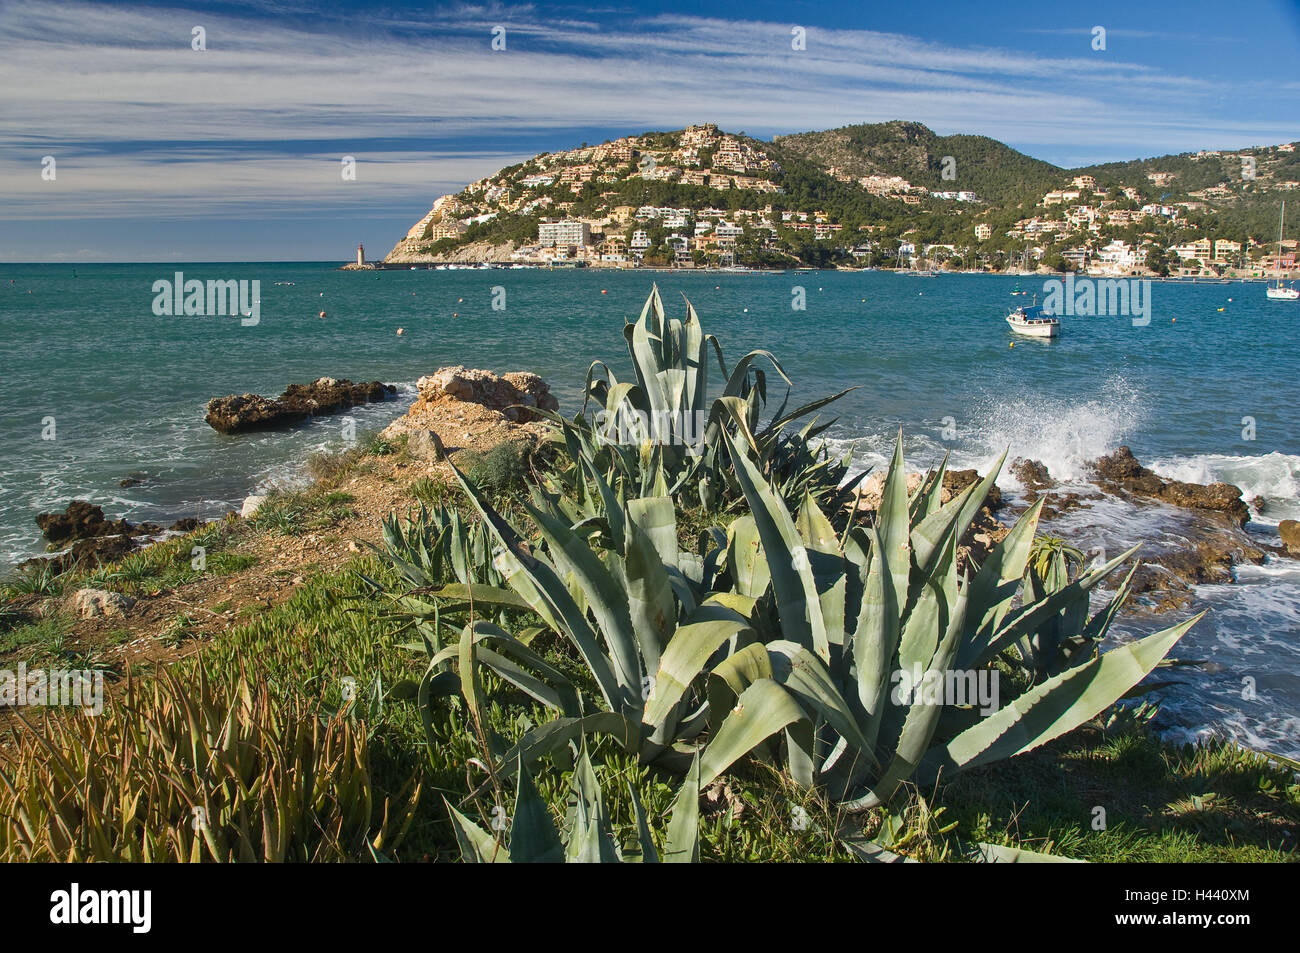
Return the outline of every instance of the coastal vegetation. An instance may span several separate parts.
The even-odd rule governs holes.
[[[1041,499],[985,551],[970,536],[999,473],[995,469],[955,490],[943,464],[909,487],[900,439],[874,505],[841,491],[847,464],[818,449],[819,414],[838,394],[768,409],[769,366],[784,381],[778,355],[755,350],[730,369],[692,307],[670,321],[656,290],[625,336],[636,380],[618,381],[596,364],[585,382],[592,412],[569,418],[540,412],[541,446],[511,442],[434,463],[413,456],[414,440],[383,436],[312,464],[319,481],[309,489],[270,495],[250,517],[221,520],[101,566],[27,569],[3,593],[0,652],[33,665],[93,668],[107,674],[103,715],[35,708],[6,710],[10,741],[0,752],[0,858],[56,860],[737,861],[1294,860],[1300,765],[1217,741],[1189,748],[1159,742],[1147,724],[1158,699],[1142,686],[1196,619],[1118,646],[1105,639],[1134,578],[1114,579],[1129,553],[1097,566],[1038,528]],[[135,664],[67,644],[66,597],[87,585],[169,607],[154,628],[167,643]],[[698,454],[669,438],[617,442],[601,423],[662,412],[703,415]],[[101,623],[104,643],[138,639],[128,614]],[[926,686],[952,686],[969,674],[972,695],[928,697]],[[711,386],[705,368],[716,359],[722,377]]]

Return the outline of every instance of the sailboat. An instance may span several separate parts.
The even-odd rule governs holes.
[[[1275,300],[1295,300],[1300,299],[1300,291],[1293,286],[1284,286],[1280,274],[1275,285],[1267,288],[1266,293],[1267,298]],[[1280,270],[1281,264],[1283,232],[1285,213],[1285,200],[1282,201],[1279,229],[1278,252],[1278,265]]]

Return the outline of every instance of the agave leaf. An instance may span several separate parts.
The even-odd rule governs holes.
[[[932,778],[941,770],[971,767],[1020,754],[1039,746],[1071,730],[1108,708],[1153,670],[1191,626],[1202,618],[1203,612],[1175,626],[1111,650],[1085,664],[1066,671],[1039,684],[979,724],[972,727],[926,755],[923,777]]]
[[[970,846],[967,852],[970,859],[977,862],[994,863],[1083,863],[1083,861],[1043,852],[982,842],[978,842]]]
[[[639,750],[643,732],[640,723],[619,712],[596,712],[579,718],[561,717],[534,727],[525,732],[514,746],[502,756],[498,772],[503,777],[511,776],[518,761],[528,765],[542,757],[561,751],[574,741],[592,734],[606,734],[612,736],[624,750],[635,753]]]
[[[775,680],[766,678],[756,681],[740,693],[735,706],[726,716],[705,750],[701,762],[700,787],[706,787],[738,760],[768,738],[785,728],[807,719],[797,703]]]
[[[866,862],[875,863],[917,863],[917,861],[895,853],[877,842],[859,835],[848,837],[842,837],[841,842],[856,859]]]
[[[860,729],[851,708],[836,687],[825,664],[813,654],[796,643],[784,640],[767,643],[768,656],[781,656],[785,661],[784,666],[773,665],[774,678],[799,701],[806,712],[815,713],[820,720],[831,726],[856,751],[862,753],[867,760],[875,761],[870,745]]]
[[[614,665],[614,673],[623,692],[623,704],[639,708],[642,679],[641,663],[626,593],[587,542],[572,531],[550,507],[537,507],[525,502],[524,506],[539,528],[561,573],[572,573],[576,584],[596,619]]]
[[[462,861],[468,863],[509,863],[508,853],[502,849],[493,837],[456,809],[444,798],[444,802],[453,821],[453,828],[461,854]]]
[[[660,663],[661,654],[671,638],[678,619],[678,609],[668,571],[646,533],[634,521],[629,523],[626,555],[621,567],[623,573],[629,612],[636,641],[647,671],[653,671]]]
[[[724,434],[735,464],[735,473],[752,511],[772,575],[772,588],[776,597],[783,634],[811,649],[824,660],[829,660],[829,642],[809,559],[790,514],[783,501],[775,495],[733,437]]]
[[[745,515],[736,519],[728,528],[728,566],[738,592],[754,598],[761,596],[768,586],[771,579],[768,563],[763,557],[761,542],[753,516]]]
[[[694,863],[699,861],[699,801],[701,762],[698,750],[693,757],[691,766],[674,800],[667,829],[663,861],[669,863]]]
[[[747,619],[725,610],[731,618],[689,623],[678,628],[663,654],[643,714],[643,721],[650,726],[664,725],[690,685],[704,669],[705,665],[718,649],[729,640],[753,632]]]
[[[581,748],[571,779],[572,796],[569,815],[568,842],[565,849],[566,862],[591,863],[617,863],[621,860],[614,843],[600,788],[584,744]]]
[[[647,820],[645,812],[634,788],[629,782],[627,789],[632,803],[640,853],[639,860],[643,863],[659,863],[659,858]]]
[[[616,710],[630,704],[639,694],[640,685],[638,681],[635,694],[616,677],[611,660],[604,654],[595,635],[582,612],[553,567],[528,552],[525,542],[516,532],[481,496],[477,490],[452,463],[454,475],[490,530],[513,559],[517,572],[508,576],[509,584],[527,598],[529,594],[517,584],[516,579],[521,575],[529,581],[538,601],[535,606],[544,617],[554,622],[556,629],[570,638],[583,656],[607,704]]]
[[[995,546],[971,582],[966,633],[958,655],[957,667],[965,669],[974,667],[1007,613],[1019,588],[1032,548],[1033,541],[1045,498],[1040,498],[1020,518],[1007,536]]]
[[[509,860],[513,863],[545,863],[562,862],[564,858],[564,847],[548,808],[533,784],[526,768],[519,763],[517,793],[510,833]]]
[[[1056,614],[1066,605],[1078,599],[1102,581],[1123,563],[1138,551],[1140,544],[1126,551],[1092,572],[1038,601],[1024,606],[1009,615],[975,662],[975,666],[983,666],[1022,636],[1033,631],[1047,619]]]
[[[863,750],[868,753],[873,752],[888,702],[886,695],[894,656],[901,632],[899,600],[894,590],[892,568],[887,561],[891,558],[906,558],[906,553],[896,553],[891,557],[879,538],[877,528],[873,527],[870,532],[872,554],[859,615],[852,642],[858,694],[864,712],[863,733],[865,744]]]

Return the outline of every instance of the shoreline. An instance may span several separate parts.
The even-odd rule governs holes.
[[[1195,546],[1164,544],[1147,548],[1145,563],[1150,566],[1127,620],[1140,629],[1155,625],[1166,613],[1191,611],[1194,602],[1202,602],[1198,587],[1218,582],[1246,586],[1259,584],[1236,582],[1237,566],[1257,565],[1286,571],[1297,556],[1280,550],[1276,527],[1251,521],[1233,533],[1224,526],[1215,527],[1215,516],[1195,509],[1150,510],[1152,503],[1098,484],[1068,479],[1036,489],[1013,472],[1010,460],[999,479],[1005,488],[1006,516],[1018,517],[1042,494],[1049,501],[1042,528],[1082,546],[1087,540],[1071,529],[1071,519],[1098,505],[1127,507],[1138,513],[1145,509],[1170,531],[1195,542]],[[317,549],[329,538],[328,550],[340,554],[355,552],[355,538],[379,541],[376,530],[382,516],[393,511],[395,485],[380,488],[383,483],[415,477],[438,472],[445,483],[451,471],[430,462],[420,463],[409,456],[404,442],[408,434],[425,426],[414,414],[418,399],[404,409],[399,399],[393,420],[374,435],[390,445],[371,468],[389,465],[386,455],[393,454],[393,469],[378,483],[367,477],[340,484],[335,475],[313,472],[309,456],[294,463],[296,483],[263,496],[270,500],[315,499],[341,493],[351,498],[347,506],[368,514],[366,521],[345,518],[349,537],[327,528],[317,541]],[[517,427],[476,410],[468,419],[459,415],[440,421],[439,428],[448,434],[450,454],[462,453],[467,447],[450,445],[450,436],[467,427],[478,435],[469,445],[505,443],[520,437]],[[196,534],[227,526],[238,536],[259,523],[256,511],[238,518],[232,509],[193,532],[169,532],[136,548],[128,557],[148,562],[154,553],[167,552]],[[281,574],[297,574],[304,552],[292,556],[280,548],[255,575],[267,580]],[[323,454],[325,458],[364,460],[373,450],[355,446]],[[1173,723],[1167,728],[1183,737],[1205,731],[1198,721]],[[477,408],[481,406],[469,400],[455,407]],[[1242,559],[1242,553],[1252,550],[1258,555]],[[1235,634],[1250,638],[1251,632],[1243,630]],[[58,558],[48,552],[36,558]],[[496,428],[506,424],[498,437]],[[1129,543],[1121,539],[1120,550]]]

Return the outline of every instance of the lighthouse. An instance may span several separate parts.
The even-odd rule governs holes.
[[[357,256],[356,261],[357,267],[361,268],[365,267],[365,260],[364,245],[359,243],[357,250]]]

